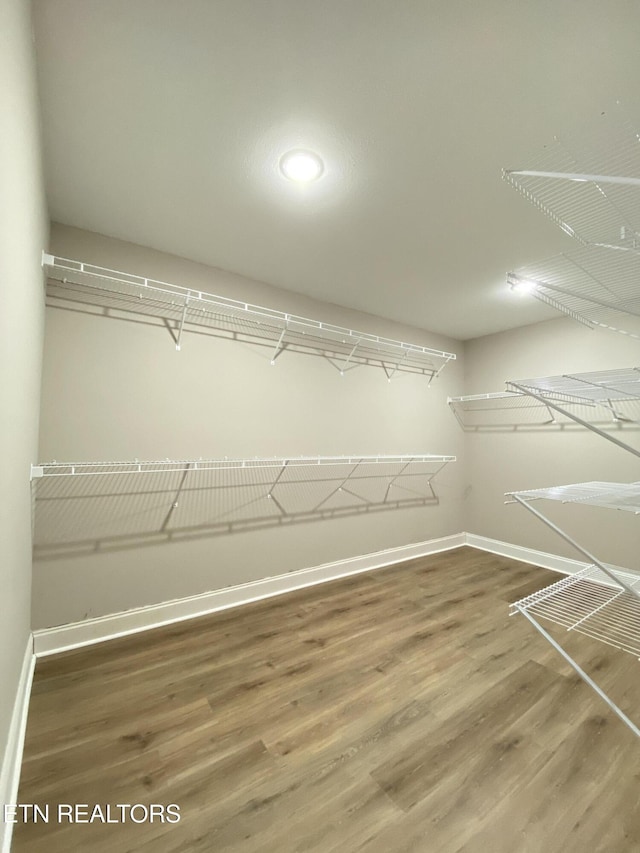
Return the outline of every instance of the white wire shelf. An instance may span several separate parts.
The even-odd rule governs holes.
[[[525,291],[536,299],[579,322],[591,328],[598,327],[607,329],[636,338],[640,337],[629,322],[630,317],[640,318],[640,252],[623,252],[612,249],[589,246],[574,252],[564,254],[522,267],[507,275],[507,281],[512,289]],[[619,323],[626,324],[628,328],[622,328]]]
[[[32,495],[34,558],[48,560],[199,538],[381,512],[432,507],[439,503],[433,481],[447,464],[456,460],[454,455],[402,454],[390,456],[345,456],[156,461],[66,463],[54,462],[33,466]]]
[[[635,251],[640,248],[640,147],[635,126],[619,103],[583,130],[579,138],[555,138],[525,169],[505,170],[503,178],[565,232],[582,243]]]
[[[490,393],[449,397],[448,405],[463,428],[468,429],[496,428],[558,425],[573,422],[580,411],[589,419],[589,425],[626,422],[633,423],[640,414],[640,398],[635,377],[640,375],[635,369],[623,371],[606,372],[513,381],[506,384],[518,389]],[[554,402],[562,404],[562,408],[558,409]],[[578,423],[586,424],[578,418]]]
[[[630,483],[624,483],[594,481],[588,482],[506,493],[512,497],[518,497],[524,501],[538,500],[542,499],[621,510],[640,514],[640,482]]]
[[[640,450],[616,435],[597,426],[592,417],[588,420],[580,416],[575,409],[575,405],[591,407],[595,411],[606,411],[618,427],[631,424],[640,425],[637,409],[640,398],[640,368],[628,368],[623,369],[508,381],[506,385],[511,390],[521,392],[546,405],[550,410],[565,416],[626,451],[640,458]]]
[[[554,422],[553,413],[543,404],[521,391],[503,391],[482,394],[448,397],[448,404],[461,426],[466,429],[473,429],[487,427],[542,425]]]
[[[402,455],[326,456],[274,457],[257,457],[242,459],[227,458],[221,459],[175,460],[108,462],[48,462],[31,466],[31,480],[46,477],[91,476],[106,475],[129,475],[178,472],[218,471],[242,469],[248,470],[296,468],[315,468],[319,466],[345,466],[349,467],[366,465],[399,467],[406,468],[420,464],[455,462],[457,457],[450,455],[422,454],[404,454]]]
[[[340,373],[364,364],[382,367],[390,378],[397,372],[418,373],[434,379],[446,364],[456,359],[456,354],[342,327],[172,284],[55,256],[43,254],[43,265],[48,276],[48,299],[83,303],[123,312],[130,312],[162,319],[173,324],[172,332],[177,350],[181,347],[183,329],[185,325],[237,332],[274,343],[271,364],[285,350],[291,348],[318,352],[336,360]]]
[[[640,368],[633,368],[603,371],[508,381],[507,386],[521,392],[528,393],[532,392],[549,399],[569,402],[578,401],[582,404],[616,401],[631,401],[640,399]]]
[[[571,631],[583,634],[640,658],[640,599],[620,587],[616,587],[613,580],[594,566],[589,566],[576,573],[563,578],[559,581],[510,605],[510,613],[526,613],[535,618],[551,622]],[[640,575],[612,570],[613,575],[633,589],[640,589]]]

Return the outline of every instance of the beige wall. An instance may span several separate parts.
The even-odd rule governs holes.
[[[38,118],[29,4],[23,0],[5,0],[0,6],[0,125],[0,304],[0,387],[2,391],[2,410],[0,414],[0,446],[4,449],[0,477],[2,504],[0,517],[0,756],[4,751],[17,686],[30,628],[31,556],[31,510],[28,466],[36,458],[44,304],[41,265],[41,253],[46,244],[46,221],[41,171]]]
[[[47,308],[40,459],[61,461],[403,453],[424,452],[459,455],[460,461],[447,467],[434,481],[439,504],[216,535],[205,528],[185,541],[168,542],[149,534],[160,526],[170,502],[166,494],[154,499],[123,495],[120,483],[95,519],[96,497],[75,501],[77,521],[68,538],[81,540],[78,555],[36,560],[34,567],[34,628],[39,628],[184,596],[344,558],[459,532],[462,528],[463,438],[446,406],[447,396],[463,393],[463,362],[451,363],[430,387],[423,377],[400,374],[389,384],[381,370],[364,366],[342,376],[322,358],[286,352],[273,367],[268,363],[273,349],[186,332],[181,353],[176,351],[167,331],[157,324],[128,322],[89,313]],[[353,311],[349,311],[156,252],[68,227],[52,226],[51,248],[56,254],[203,289],[357,329],[460,353],[459,343]],[[190,526],[207,520],[206,494],[179,508]],[[110,553],[121,534],[142,533],[137,542]],[[101,534],[100,552],[87,553],[89,528]]]
[[[580,426],[509,427],[509,415],[504,414],[501,428],[496,418],[492,429],[467,432],[467,477],[466,522],[469,532],[582,560],[579,554],[519,505],[504,505],[504,492],[595,480],[628,482],[640,479],[640,460]],[[640,341],[606,330],[590,330],[569,320],[559,319],[467,342],[465,346],[466,394],[478,394],[503,390],[505,380],[638,366],[640,359]],[[535,506],[573,534],[597,556],[615,564],[639,569],[640,524],[633,514],[603,509],[570,506],[544,500]],[[608,430],[640,449],[638,427],[617,428],[609,425]],[[626,413],[640,419],[640,407],[635,407]],[[580,407],[577,414],[590,418],[589,410]]]

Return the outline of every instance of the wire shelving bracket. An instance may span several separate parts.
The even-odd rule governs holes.
[[[342,375],[347,370],[366,364],[383,368],[390,382],[397,371],[425,375],[431,382],[456,355],[452,353],[350,329],[197,290],[51,255],[44,253],[42,262],[48,277],[48,294],[50,298],[79,302],[114,310],[151,316],[172,324],[170,328],[177,350],[181,349],[183,330],[186,325],[233,331],[273,343],[274,349],[270,359],[272,366],[287,347],[324,354]]]

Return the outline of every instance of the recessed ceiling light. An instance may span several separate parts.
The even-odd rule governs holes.
[[[285,177],[293,181],[300,183],[308,183],[318,178],[322,174],[324,167],[323,163],[319,156],[312,152],[301,150],[292,150],[283,155],[280,161],[280,170]]]

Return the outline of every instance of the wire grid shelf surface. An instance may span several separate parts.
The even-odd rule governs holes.
[[[503,173],[504,179],[569,235],[583,244],[593,244],[633,250],[640,248],[640,145],[635,122],[628,117],[619,103],[613,109],[601,115],[576,138],[556,138],[523,169],[508,170]]]
[[[346,358],[345,367],[373,361],[388,365],[402,372],[417,372],[433,377],[449,362],[456,359],[456,354],[362,332],[204,292],[67,259],[44,254],[43,263],[47,273],[49,296],[162,318],[176,323],[235,330],[277,342],[276,354],[287,345],[306,347]]]
[[[416,454],[391,456],[316,457],[68,464],[56,463],[34,466],[32,488],[34,520],[34,554],[42,560],[142,545],[247,530],[396,509],[425,507],[439,503],[432,481],[455,456]]]
[[[640,482],[630,483],[622,483],[594,481],[574,484],[507,493],[526,501],[542,499],[629,511],[635,513],[640,513]]]
[[[550,399],[567,401],[602,402],[640,399],[640,367],[626,369],[603,371],[529,379],[507,381],[507,386],[520,390],[529,391]]]
[[[589,566],[576,573],[563,578],[551,585],[510,605],[510,613],[528,612],[532,617],[552,622],[568,630],[580,633],[640,658],[640,599],[621,588],[616,588],[603,572],[594,566]],[[640,575],[611,569],[613,573],[633,589],[640,588]]]
[[[618,328],[611,324],[624,322],[624,314],[640,318],[640,252],[625,252],[589,246],[575,252],[567,253],[519,268],[513,273],[508,274],[507,281],[516,289],[523,281],[533,297],[569,316],[590,326],[601,326],[635,336],[635,331]]]
[[[405,454],[401,455],[314,457],[257,457],[245,459],[179,460],[109,462],[90,462],[66,463],[58,462],[42,463],[32,466],[32,479],[56,476],[80,476],[124,474],[143,474],[173,472],[192,472],[212,470],[303,468],[310,469],[319,466],[342,466],[369,465],[408,466],[423,463],[445,463],[456,461],[456,457],[451,455],[421,454]]]
[[[540,426],[554,422],[554,417],[545,404],[520,391],[503,391],[483,394],[468,395],[448,398],[448,405],[463,428],[499,427],[507,424],[511,426]]]

